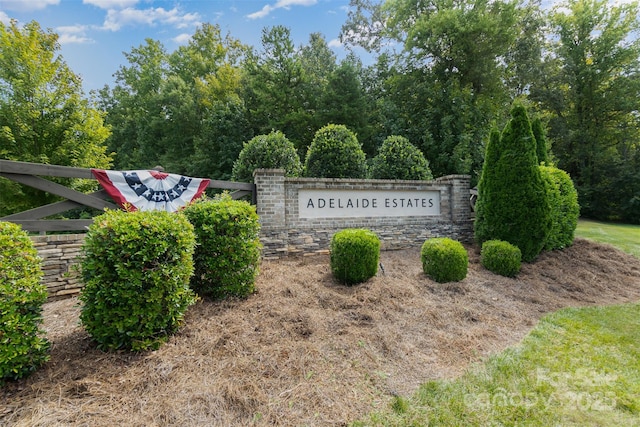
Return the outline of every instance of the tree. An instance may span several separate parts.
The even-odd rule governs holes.
[[[547,59],[544,85],[532,89],[531,97],[540,103],[550,117],[548,137],[554,141],[554,153],[558,160],[558,166],[569,173],[576,183],[583,215],[601,219],[620,219],[625,209],[640,192],[638,181],[626,165],[633,164],[639,145],[638,99],[640,94],[639,62],[640,54],[640,40],[632,35],[640,28],[637,3],[613,5],[603,0],[570,0],[557,7],[550,16],[554,43],[550,47],[552,54]]]
[[[0,157],[5,159],[88,168],[107,168],[111,162],[104,143],[110,132],[103,122],[103,115],[91,106],[84,96],[81,85],[81,79],[69,69],[63,58],[57,54],[60,48],[57,35],[50,31],[43,31],[35,21],[20,27],[13,20],[8,26],[0,22]],[[0,192],[5,196],[0,207],[0,216],[53,202],[55,198],[47,193],[17,185],[0,178]],[[81,190],[89,190],[93,185],[80,181],[58,180]]]
[[[380,148],[378,153],[372,160],[369,172],[369,176],[374,179],[426,180],[433,178],[427,161],[421,151],[416,148],[409,140],[401,136],[389,136],[385,140]]]
[[[551,228],[551,211],[547,198],[545,184],[538,166],[536,151],[536,144],[526,110],[522,105],[515,105],[511,110],[512,119],[508,122],[499,138],[494,131],[488,145],[482,174],[479,184],[479,197],[476,206],[475,237],[479,244],[489,240],[505,240],[521,249],[523,262],[533,261],[543,249]]]
[[[368,121],[368,110],[363,88],[358,75],[357,64],[345,59],[329,76],[326,87],[320,98],[320,104],[318,115],[320,122],[324,124],[331,123],[345,125],[357,135],[360,142],[369,140],[370,131]],[[376,148],[369,144],[364,151],[372,156]]]
[[[523,39],[520,23],[525,15],[518,0],[497,1],[481,0],[431,0],[417,3],[412,0],[387,1],[379,4],[366,0],[353,0],[349,19],[340,33],[343,41],[378,51],[386,44],[400,43],[404,48],[395,61],[396,71],[387,78],[388,89],[382,112],[386,133],[405,135],[419,147],[430,161],[431,168],[436,176],[454,173],[474,174],[481,168],[484,149],[482,144],[492,123],[501,122],[507,111],[503,106],[509,104],[511,94],[505,85],[511,75],[526,76],[525,71],[516,73],[509,68],[513,52],[525,45],[516,42]],[[528,27],[530,34],[540,29],[533,24]],[[522,50],[518,60],[530,55]]]
[[[308,177],[349,178],[366,178],[366,164],[365,155],[360,144],[357,139],[356,135],[343,125],[329,124],[318,130],[307,152],[304,167],[304,174]]]
[[[114,135],[109,139],[110,146],[116,153],[116,167],[122,169],[150,168],[160,163],[167,171],[220,179],[230,178],[233,163],[242,147],[241,142],[251,136],[241,92],[241,72],[239,64],[248,49],[238,41],[228,36],[222,37],[219,27],[209,24],[198,28],[189,43],[168,54],[160,42],[149,39],[142,45],[125,54],[129,64],[120,68],[116,74],[116,85],[112,90],[107,87],[100,92],[102,104],[114,129]]]
[[[255,134],[266,134],[275,129],[279,130],[286,134],[298,149],[306,145],[304,138],[306,134],[305,126],[307,118],[302,107],[301,89],[303,85],[303,70],[299,55],[291,39],[290,30],[283,26],[262,29],[262,51],[257,54],[253,53],[249,55],[245,64],[246,79],[244,85],[245,92],[244,99],[248,109],[250,123]]]

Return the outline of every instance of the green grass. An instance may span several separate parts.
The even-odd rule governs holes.
[[[584,308],[567,308],[543,317],[534,330],[516,347],[509,349],[468,370],[463,376],[451,381],[432,381],[422,385],[418,392],[410,398],[398,396],[391,401],[388,408],[353,423],[353,427],[366,426],[621,426],[640,426],[640,303],[615,306]],[[640,226],[605,223],[581,220],[576,231],[576,236],[607,243],[640,257]]]
[[[564,309],[546,316],[518,347],[512,348],[471,369],[460,378],[450,381],[434,381],[424,384],[412,398],[395,397],[386,412],[372,414],[366,419],[353,423],[353,426],[385,425],[392,426],[607,426],[611,425],[640,426],[640,303],[619,306]]]
[[[634,255],[640,258],[640,225],[633,225],[610,223],[587,220],[579,220],[575,236],[610,244],[626,252]]]

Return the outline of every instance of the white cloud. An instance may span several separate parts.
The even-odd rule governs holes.
[[[333,48],[341,48],[343,47],[343,43],[338,39],[332,39],[332,40],[328,42],[328,47]]]
[[[89,4],[97,7],[103,9],[122,9],[126,8],[131,7],[137,4],[139,0],[83,0],[83,4]]]
[[[120,30],[122,27],[130,25],[145,25],[152,26],[159,24],[171,25],[177,28],[185,28],[200,25],[200,17],[198,13],[182,13],[176,8],[169,10],[161,8],[139,9],[128,8],[120,10],[109,9],[102,28],[107,30],[116,31]]]
[[[43,9],[51,5],[58,5],[61,0],[2,0],[1,4],[3,9],[8,10],[14,11],[25,12],[39,10]]]
[[[9,25],[11,21],[11,19],[5,12],[1,11],[0,12],[0,22],[1,22],[6,25]]]
[[[90,38],[82,36],[70,34],[60,34],[58,41],[61,45],[70,44],[89,44],[94,43],[94,40]]]
[[[93,39],[86,37],[86,31],[90,28],[85,25],[76,25],[74,26],[61,26],[56,28],[56,31],[59,35],[59,43],[63,45],[66,44],[87,44],[95,42]]]
[[[182,45],[186,44],[191,40],[192,36],[191,34],[183,33],[173,38],[172,40],[178,44]]]
[[[252,20],[263,18],[269,15],[273,11],[282,8],[289,10],[293,6],[311,6],[317,3],[317,0],[278,0],[275,4],[271,5],[267,4],[260,10],[250,14],[246,17]]]

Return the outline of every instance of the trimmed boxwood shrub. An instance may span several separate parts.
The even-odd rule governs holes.
[[[425,241],[421,249],[421,259],[424,273],[437,282],[444,283],[442,282],[461,281],[466,277],[468,270],[468,254],[463,245],[459,242],[449,238],[432,238]]]
[[[308,177],[343,178],[365,178],[367,170],[365,154],[355,134],[343,125],[329,124],[318,130],[307,152],[304,168],[304,174]]]
[[[369,230],[363,229],[344,229],[334,234],[330,244],[330,262],[332,273],[337,280],[347,285],[351,285],[363,282],[376,275],[379,261],[380,245],[380,241],[376,234]]]
[[[514,277],[519,273],[521,266],[521,252],[519,248],[507,242],[498,240],[490,240],[483,243],[481,250],[481,264],[490,271],[497,274],[508,277]]]
[[[298,154],[292,142],[288,140],[282,132],[274,131],[266,135],[259,135],[253,138],[244,145],[238,157],[233,166],[232,179],[236,181],[253,182],[253,174],[254,170],[259,168],[284,169],[286,176],[291,177],[299,176],[302,172],[302,164]]]
[[[82,277],[85,285],[80,296],[82,304],[80,320],[87,331],[102,349],[128,349],[136,351],[156,349],[181,325],[187,308],[197,300],[189,285],[189,279],[193,272],[193,255],[195,240],[193,227],[181,213],[170,213],[163,211],[144,211],[126,212],[113,210],[96,217],[86,236],[83,247],[84,257],[81,263]]]
[[[0,221],[0,386],[7,380],[17,380],[30,374],[50,358],[48,352],[50,345],[40,327],[42,320],[42,306],[48,297],[46,287],[40,283],[42,276],[41,261],[28,235],[16,224]]]
[[[254,206],[244,201],[232,200],[229,195],[223,195],[211,200],[201,200],[186,207],[184,213],[195,228],[196,232],[197,245],[194,256],[195,272],[191,280],[191,286],[198,294],[216,298],[231,296],[246,297],[255,291],[255,280],[258,274],[261,251],[259,236],[260,228],[259,219]]]
[[[369,174],[370,178],[377,179],[421,180],[427,180],[433,178],[428,162],[421,151],[416,147],[405,137],[393,135],[386,138],[379,149],[378,154],[372,159]]]
[[[552,226],[549,235],[545,244],[545,250],[552,250],[565,248],[573,244],[575,230],[577,226],[580,210],[578,202],[578,195],[573,183],[568,173],[555,167],[547,166],[540,166],[541,173],[547,184],[547,196],[551,209]]]

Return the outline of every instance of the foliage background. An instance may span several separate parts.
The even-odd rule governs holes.
[[[81,166],[108,165],[113,152],[113,169],[151,168],[159,164],[170,172],[228,180],[244,142],[276,130],[284,133],[304,160],[317,130],[330,123],[348,127],[356,136],[368,160],[374,158],[386,137],[397,135],[408,139],[423,153],[434,176],[469,173],[477,184],[492,127],[502,128],[509,118],[509,107],[516,99],[525,104],[534,118],[534,132],[545,134],[546,162],[568,172],[576,186],[584,217],[640,223],[640,132],[639,23],[637,1],[615,3],[602,0],[566,0],[547,10],[539,2],[468,0],[390,1],[352,0],[340,39],[346,48],[364,48],[373,59],[366,66],[353,52],[339,61],[322,34],[312,33],[307,44],[294,46],[289,28],[277,25],[263,28],[260,46],[246,46],[229,34],[223,35],[218,25],[203,23],[187,44],[170,53],[160,41],[150,39],[126,52],[113,87],[106,86],[88,100],[79,88],[79,80],[60,58],[53,65],[51,61],[59,48],[56,34],[31,23],[21,29],[3,24],[0,48],[0,157]],[[8,195],[2,209],[7,214],[42,202],[42,196],[0,179],[2,193]],[[15,79],[18,69],[30,70],[42,64],[42,72]]]

